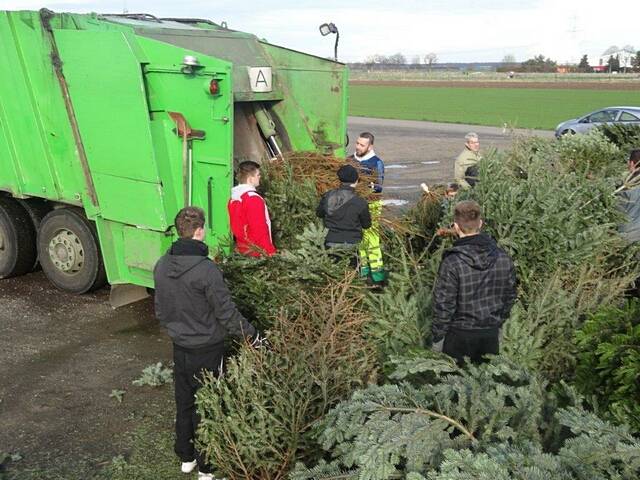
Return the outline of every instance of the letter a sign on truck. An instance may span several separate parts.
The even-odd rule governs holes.
[[[271,67],[248,67],[251,87],[252,92],[272,92],[272,71]]]

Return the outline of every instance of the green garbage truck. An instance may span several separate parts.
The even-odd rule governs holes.
[[[55,13],[45,9],[38,11],[0,11],[0,279],[22,275],[40,266],[53,285],[70,292],[84,293],[111,283],[113,304],[124,304],[132,292],[153,286],[152,271],[157,259],[164,253],[175,236],[172,219],[185,204],[199,205],[206,212],[206,242],[213,246],[224,244],[230,235],[226,205],[233,185],[233,162],[248,159],[263,161],[288,151],[314,151],[343,156],[346,136],[347,70],[343,64],[273,45],[250,35],[204,19],[162,19],[146,14],[107,15]]]

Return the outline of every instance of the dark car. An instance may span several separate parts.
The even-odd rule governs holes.
[[[621,123],[627,124],[640,125],[640,107],[630,107],[609,107],[595,111],[579,118],[568,120],[559,124],[555,131],[555,137],[560,137],[567,134],[586,133],[592,129],[604,124]]]

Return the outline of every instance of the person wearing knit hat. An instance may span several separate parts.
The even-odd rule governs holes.
[[[362,239],[363,229],[370,228],[371,224],[371,218],[367,202],[355,192],[355,188],[358,182],[359,176],[357,169],[349,164],[344,164],[337,172],[337,177],[341,184],[338,188],[326,192],[322,197],[316,211],[318,217],[322,218],[328,232],[325,238],[325,247],[330,248],[342,248],[347,250],[354,260],[356,260],[356,248]]]
[[[339,180],[343,183],[349,184],[353,184],[357,182],[359,178],[359,175],[357,169],[351,165],[345,164],[338,169],[337,175]]]

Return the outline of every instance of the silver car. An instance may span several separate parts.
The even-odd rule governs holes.
[[[606,123],[622,123],[627,124],[640,125],[640,107],[609,107],[592,112],[579,118],[568,120],[559,124],[554,132],[557,138],[567,134],[585,133],[594,128]]]

